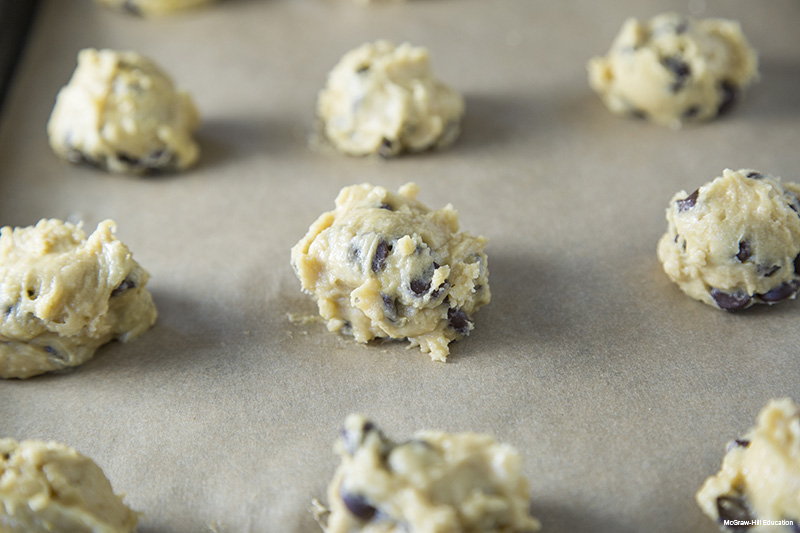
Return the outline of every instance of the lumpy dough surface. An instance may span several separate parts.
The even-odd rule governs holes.
[[[124,504],[121,497],[114,494],[111,484],[97,464],[70,447],[54,442],[45,442],[32,440],[19,442],[8,438],[0,440],[0,531],[7,533],[127,533],[135,530],[139,516]]]
[[[749,169],[734,171],[726,168],[723,175],[690,194],[680,190],[672,199],[666,213],[668,228],[658,244],[657,253],[666,273],[687,295],[708,304],[731,312],[757,303],[771,304],[795,297],[800,283],[798,255],[800,251],[799,185]]]
[[[737,98],[741,90],[757,79],[757,55],[748,43],[738,22],[724,19],[694,19],[675,14],[663,14],[646,21],[628,19],[615,39],[609,52],[605,57],[595,57],[588,63],[589,83],[613,113],[641,116],[655,123],[679,129],[683,122],[708,120],[728,110]]]
[[[336,449],[342,461],[328,489],[329,510],[317,503],[317,520],[327,533],[532,533],[540,529],[539,521],[529,515],[530,496],[528,483],[521,474],[522,460],[516,450],[507,444],[498,443],[491,435],[468,433],[451,434],[437,431],[420,431],[407,441],[396,443],[385,437],[375,425],[360,415],[351,415],[347,419]]]
[[[49,143],[57,155],[73,163],[84,163],[114,172],[145,174],[185,169],[195,163],[199,156],[199,147],[192,135],[199,124],[199,118],[191,97],[186,92],[177,91],[170,77],[150,59],[134,52],[87,49],[79,53],[77,67],[69,83],[59,91],[48,125]]]
[[[320,92],[318,100],[318,114],[325,137],[341,152],[352,155],[377,154],[388,157],[404,152],[413,152],[449,146],[457,138],[464,109],[464,101],[460,94],[435,78],[432,73],[427,49],[404,43],[398,46],[385,40],[365,44],[347,53],[329,74],[326,87]]]
[[[116,225],[111,221],[103,221],[88,238],[78,226],[52,219],[42,220],[33,227],[17,228],[5,227],[0,230],[0,341],[0,378],[25,378],[50,371],[78,365],[90,359],[98,347],[114,339],[124,342],[134,338],[149,328],[156,319],[156,311],[150,294],[145,288],[149,275],[133,258],[128,248],[114,236]]]
[[[751,533],[797,532],[800,522],[800,409],[788,398],[772,401],[759,413],[757,425],[745,436],[729,443],[720,471],[707,479],[696,495],[696,500],[703,512],[720,525],[723,531],[747,531]],[[737,527],[729,522],[737,520],[743,522],[763,521],[759,524],[749,526],[741,524]]]
[[[155,15],[164,15],[192,8],[215,1],[216,0],[95,0],[99,3],[115,9],[129,12],[138,15],[148,16]]]
[[[410,182],[395,193],[367,184],[350,186],[342,189],[335,201],[335,210],[323,214],[313,223],[305,237],[292,250],[291,261],[304,291],[313,295],[329,330],[352,334],[358,342],[365,343],[374,338],[407,339],[437,360],[444,361],[449,353],[448,342],[468,335],[473,328],[472,314],[480,307],[490,301],[487,258],[483,250],[487,240],[459,231],[457,213],[451,205],[438,210],[430,210],[416,199],[418,187]]]

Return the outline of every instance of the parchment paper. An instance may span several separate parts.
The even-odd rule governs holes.
[[[730,168],[750,167],[800,182],[800,4],[795,0],[650,1],[422,0],[361,7],[344,0],[225,0],[210,8],[151,21],[104,9],[87,0],[44,1],[0,121],[0,225],[29,225],[44,217],[83,219],[89,232],[105,217],[118,221],[120,237],[147,270],[160,317],[154,328],[130,344],[111,343],[87,364],[67,374],[0,382],[0,436],[53,439],[75,447],[98,463],[131,506],[145,514],[139,532],[318,532],[308,510],[312,498],[321,497],[338,461],[331,449],[346,414],[363,411],[398,440],[421,428],[489,432],[523,452],[534,510],[548,532],[716,532],[693,501],[695,490],[720,466],[726,442],[746,432],[770,397],[792,396],[800,402],[800,301],[729,315],[687,298],[667,279],[655,257],[656,242],[665,229],[664,210],[675,191],[694,189]],[[301,290],[289,264],[289,251],[345,185],[368,182],[395,189],[409,180],[420,184],[420,198],[432,208],[452,203],[459,211],[463,229],[487,236],[492,303],[477,313],[474,333],[455,344],[445,365],[397,341],[364,346],[327,332],[322,324],[293,324],[286,314],[314,314],[316,305]],[[136,179],[63,164],[48,148],[45,127],[57,91],[70,77],[78,50],[89,46],[136,50],[155,59],[194,95],[205,122],[199,133],[203,151],[199,167],[180,175]],[[666,11],[739,19],[760,56],[762,78],[725,119],[676,131],[610,115],[587,86],[585,62],[606,52],[626,16],[648,17]],[[461,138],[451,150],[390,160],[352,158],[309,147],[317,92],[341,54],[378,37],[428,46],[437,76],[464,93],[468,107]]]

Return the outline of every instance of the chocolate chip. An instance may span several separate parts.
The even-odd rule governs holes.
[[[141,161],[137,158],[121,152],[116,155],[116,157],[119,161],[127,165],[132,167],[136,167],[140,165]]]
[[[381,145],[378,150],[378,154],[383,157],[389,157],[395,154],[395,150],[393,141],[389,139],[384,137],[382,140]]]
[[[142,14],[140,9],[134,0],[126,0],[123,6],[123,10],[129,13],[139,16]]]
[[[68,362],[68,358],[57,351],[57,350],[50,346],[45,346],[45,352],[47,352],[49,359],[53,360],[56,364],[65,364]]]
[[[397,308],[396,301],[388,295],[381,293],[381,295],[384,305],[384,316],[390,321],[394,322],[397,318]]]
[[[389,211],[393,211],[394,210],[392,206],[389,204],[385,202],[382,202],[379,206],[380,209],[384,209]]]
[[[348,257],[351,262],[355,263],[359,263],[361,259],[361,249],[358,245],[356,239],[353,239],[350,243],[348,251]]]
[[[800,282],[796,281],[785,282],[767,292],[762,294],[758,294],[758,297],[763,301],[769,303],[776,303],[782,301],[795,295],[797,291]]]
[[[664,67],[671,71],[675,80],[670,86],[670,90],[675,93],[681,90],[691,76],[691,69],[687,63],[677,56],[668,57],[662,58],[661,62]]]
[[[694,117],[699,113],[700,109],[700,107],[696,105],[693,105],[688,108],[682,113],[682,117],[686,119],[689,119]]]
[[[750,441],[746,439],[736,439],[730,442],[729,441],[726,451],[730,451],[732,449],[737,447],[741,447],[745,448],[749,446],[750,445]]]
[[[372,519],[376,512],[376,508],[371,505],[370,504],[366,497],[360,494],[347,492],[342,488],[340,488],[340,497],[350,513],[362,520],[367,521]]]
[[[786,518],[785,520],[791,522],[790,529],[791,533],[800,533],[800,521],[796,518]]]
[[[630,110],[630,113],[633,117],[644,120],[647,119],[647,113],[643,110],[634,108]]]
[[[761,179],[765,176],[762,174],[758,172],[752,171],[746,174],[746,177],[752,179]]]
[[[695,206],[699,193],[699,189],[697,189],[686,198],[682,200],[677,200],[677,207],[679,212],[683,212],[688,210]]]
[[[743,263],[752,256],[752,251],[750,243],[746,240],[742,240],[739,244],[739,252],[735,255],[739,261]]]
[[[738,96],[738,89],[736,85],[728,81],[721,81],[718,87],[721,93],[720,102],[717,109],[717,115],[722,115],[728,112],[733,106]]]
[[[35,300],[37,296],[36,294],[36,290],[32,288],[28,288],[26,291],[27,297],[32,300]]]
[[[373,272],[377,273],[381,271],[385,268],[386,262],[390,249],[389,244],[383,239],[377,244],[376,251],[371,263],[371,267]]]
[[[741,523],[736,525],[730,523],[724,526],[730,531],[735,532],[742,532],[750,529],[750,525],[746,523],[753,520],[752,516],[746,504],[744,497],[740,496],[721,496],[717,498],[718,522],[723,525],[725,521],[733,522],[737,521]],[[741,522],[746,522],[742,525]]]
[[[781,267],[777,265],[760,265],[756,268],[760,276],[767,277],[771,277],[779,271]]]
[[[462,309],[448,308],[448,321],[450,326],[458,333],[463,336],[465,336],[469,334],[471,323],[466,313]]]
[[[800,254],[799,254],[795,257],[794,262],[794,270],[796,274],[800,274]]]
[[[129,278],[125,278],[116,288],[111,291],[110,297],[115,297],[123,293],[128,290],[136,287],[136,283]]]
[[[711,288],[710,294],[718,306],[720,308],[727,311],[734,311],[742,309],[748,306],[751,302],[751,296],[745,293],[740,292],[732,293],[727,293],[715,288]]]
[[[679,24],[675,26],[675,33],[677,34],[681,34],[685,33],[688,29],[689,25],[688,21],[684,19]]]
[[[370,69],[370,65],[368,64],[363,64],[357,68],[356,71],[357,74],[363,74],[369,71]]]
[[[431,280],[419,279],[415,279],[410,282],[410,288],[412,292],[418,296],[421,296],[425,294],[430,290],[431,284]]]

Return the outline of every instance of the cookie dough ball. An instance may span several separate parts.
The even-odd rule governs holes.
[[[431,210],[417,200],[418,186],[409,182],[396,193],[367,184],[350,186],[341,190],[335,202],[335,210],[323,214],[313,223],[305,237],[292,249],[291,262],[304,290],[314,297],[329,330],[353,335],[358,342],[365,343],[374,338],[408,339],[412,346],[417,345],[434,360],[445,361],[451,341],[467,335],[473,328],[472,316],[477,309],[490,301],[487,258],[483,250],[487,239],[459,232],[457,211],[450,205],[438,210]]]
[[[101,4],[119,10],[142,16],[154,16],[164,15],[192,8],[215,1],[216,0],[95,0]]]
[[[405,43],[398,46],[386,41],[365,44],[345,55],[329,74],[326,87],[319,94],[317,111],[325,137],[341,152],[357,156],[373,154],[390,157],[405,151],[414,152],[449,146],[454,142],[460,130],[460,121],[464,112],[464,101],[460,94],[434,78],[430,68],[428,50]]]
[[[609,110],[615,113],[642,116],[655,123],[678,129],[684,121],[704,121],[723,113],[731,107],[741,90],[757,79],[757,55],[747,42],[738,22],[720,19],[697,20],[675,14],[663,14],[644,22],[631,18],[626,21],[606,57],[594,57],[588,64],[589,83],[602,99]]]
[[[789,398],[771,401],[759,414],[757,425],[745,437],[730,442],[720,472],[707,479],[696,495],[696,501],[706,515],[719,524],[723,531],[747,531],[751,533],[797,532],[797,526],[800,522],[800,409]],[[757,525],[752,525],[755,520],[762,521]],[[749,523],[750,527],[741,523]]]
[[[136,337],[148,329],[156,320],[156,310],[150,294],[145,288],[149,275],[133,258],[127,247],[114,236],[116,224],[109,220],[100,223],[94,233],[87,238],[79,226],[53,219],[39,221],[35,226],[22,228],[3,227],[0,231],[0,378],[25,378],[51,371],[79,365],[90,359],[98,347],[114,339],[125,342]]]
[[[335,448],[342,461],[328,489],[329,510],[317,503],[317,519],[327,533],[370,532],[374,533],[429,532],[531,533],[540,530],[540,522],[529,514],[530,495],[527,481],[521,474],[522,462],[518,452],[511,446],[499,443],[491,436],[471,433],[450,434],[437,431],[420,431],[407,441],[396,443],[390,440],[371,422],[359,415],[350,415]]]
[[[29,440],[20,442],[10,439],[0,439],[0,530],[7,533],[128,533],[135,530],[139,516],[124,504],[121,497],[115,494],[110,483],[99,466],[70,447],[58,443]]]
[[[658,244],[657,253],[666,274],[689,296],[723,310],[734,311],[759,303],[772,304],[795,297],[800,285],[800,219],[799,186],[750,169],[735,171],[726,169],[720,177],[689,194],[682,190],[674,196],[666,212],[668,229]]]
[[[77,67],[69,83],[59,91],[48,125],[48,134],[51,147],[59,156],[73,163],[86,163],[112,172],[146,174],[185,169],[195,163],[199,155],[199,148],[192,135],[199,123],[198,113],[188,93],[176,90],[170,77],[152,61],[134,52],[86,49],[79,53]]]

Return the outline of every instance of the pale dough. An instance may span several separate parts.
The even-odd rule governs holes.
[[[511,445],[499,443],[490,435],[467,433],[452,434],[436,431],[420,431],[407,441],[396,443],[386,438],[374,424],[360,415],[350,415],[335,449],[342,461],[328,489],[329,510],[316,502],[318,522],[327,533],[532,533],[540,530],[540,522],[529,514],[530,496],[527,480],[521,475],[522,459]]]
[[[59,91],[47,128],[50,145],[57,155],[73,163],[84,163],[114,172],[145,174],[182,170],[194,164],[199,156],[199,147],[192,135],[199,124],[199,118],[191,97],[185,92],[176,90],[171,78],[151,60],[137,53],[106,50],[85,49],[79,53],[77,67],[69,83]]]
[[[428,49],[404,43],[398,46],[382,40],[372,43],[367,43],[347,53],[328,75],[327,85],[319,94],[317,110],[324,136],[341,152],[356,156],[374,154],[390,157],[405,151],[414,152],[451,145],[459,135],[461,119],[464,113],[464,101],[461,95],[435,78],[431,72]]]
[[[487,258],[483,250],[487,239],[459,232],[457,213],[451,205],[432,211],[417,200],[418,186],[409,182],[396,193],[367,184],[344,187],[336,198],[334,211],[324,213],[311,226],[305,237],[292,249],[291,262],[305,292],[313,295],[329,330],[353,335],[358,342],[365,343],[376,337],[408,340],[430,354],[433,360],[444,361],[449,352],[448,343],[467,335],[473,329],[472,314],[490,301]]]
[[[113,493],[111,484],[98,465],[72,448],[59,443],[30,440],[19,442],[8,438],[0,440],[0,531],[7,533],[128,533],[134,531],[138,522],[138,515],[124,504],[121,497]]]
[[[115,9],[129,12],[138,15],[146,16],[171,14],[175,12],[193,8],[205,4],[215,1],[216,0],[95,0],[99,3]]]
[[[606,57],[595,57],[588,63],[589,83],[613,113],[642,116],[655,123],[678,129],[684,121],[701,121],[710,119],[728,110],[742,90],[758,78],[756,54],[747,41],[738,22],[724,19],[697,19],[670,13],[657,16],[648,21],[641,21],[631,18],[626,21]]]
[[[127,247],[115,237],[116,224],[109,220],[102,222],[88,238],[80,227],[53,219],[42,220],[32,227],[19,228],[3,227],[0,232],[0,378],[25,378],[50,371],[79,365],[91,358],[98,347],[115,339],[125,342],[138,336],[153,324],[157,313],[150,294],[145,288],[149,275],[133,258]]]
[[[800,527],[800,409],[788,398],[772,401],[759,413],[757,426],[745,436],[730,443],[719,472],[706,480],[696,495],[696,501],[706,515],[718,523],[723,531],[746,531],[754,533],[796,532]]]
[[[658,244],[657,253],[666,273],[688,296],[721,309],[733,311],[759,303],[771,304],[795,297],[800,285],[800,218],[799,185],[749,169],[734,171],[726,168],[723,175],[690,194],[680,190],[672,199],[666,213],[668,228]]]

